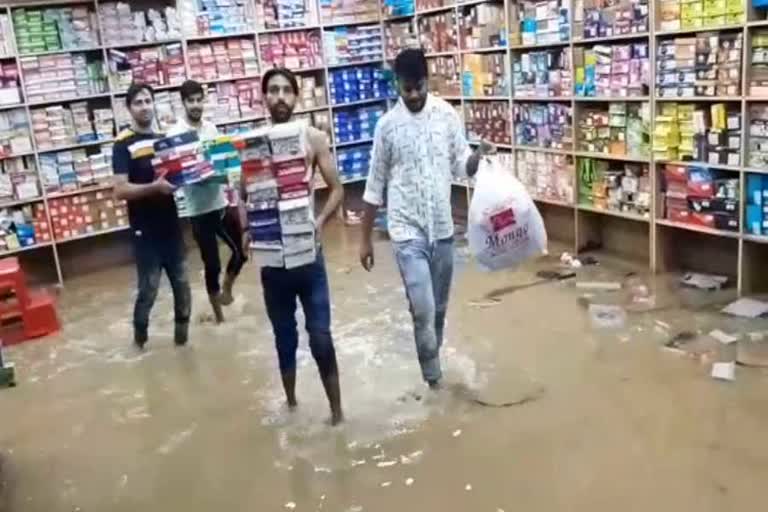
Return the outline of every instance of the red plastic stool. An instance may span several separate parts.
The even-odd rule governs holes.
[[[0,318],[5,319],[22,316],[24,307],[29,302],[29,297],[24,274],[16,257],[11,257],[0,260],[0,293],[4,294],[8,294],[12,293],[16,298],[15,302],[9,304],[5,303],[0,303]]]
[[[0,320],[4,322],[13,319],[20,319],[22,324],[21,332],[6,331],[5,339],[8,346],[28,339],[45,336],[59,330],[60,324],[56,313],[55,300],[46,291],[37,291],[30,293],[26,285],[26,280],[17,258],[13,257],[0,260],[0,293],[16,296],[14,302],[0,304]]]
[[[54,333],[60,329],[60,325],[56,311],[55,299],[48,293],[44,291],[36,291],[31,294],[30,299],[22,314],[23,318],[24,333],[27,338],[35,338],[44,336]]]

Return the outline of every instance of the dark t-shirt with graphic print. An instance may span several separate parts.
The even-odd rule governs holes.
[[[113,167],[115,174],[122,174],[127,175],[129,183],[138,184],[148,184],[154,182],[155,176],[151,161],[153,153],[152,149],[152,143],[163,136],[155,133],[140,133],[127,129],[120,133],[116,139],[113,149]],[[176,205],[173,195],[159,195],[128,201],[128,210],[130,225],[133,230],[154,238],[180,237],[181,231]]]

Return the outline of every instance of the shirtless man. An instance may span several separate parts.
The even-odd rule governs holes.
[[[301,303],[305,318],[311,352],[317,364],[324,389],[330,404],[332,426],[340,423],[343,419],[337,361],[330,327],[331,317],[328,281],[322,250],[318,248],[317,257],[313,263],[294,268],[264,266],[260,271],[266,309],[273,328],[284,390],[289,407],[296,407],[295,385],[296,377],[296,353],[298,345],[296,316],[297,298]],[[308,162],[311,167],[319,170],[330,190],[328,198],[315,222],[318,244],[321,240],[322,228],[338,208],[343,198],[343,187],[339,179],[326,134],[313,127],[306,127],[305,138]],[[291,121],[299,91],[297,81],[291,70],[276,68],[266,72],[262,80],[262,93],[274,124],[286,123]],[[310,197],[312,197],[314,179],[310,179]]]

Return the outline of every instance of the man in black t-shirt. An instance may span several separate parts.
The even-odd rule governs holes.
[[[181,228],[173,195],[174,187],[163,177],[156,177],[151,162],[154,152],[152,143],[162,135],[153,132],[152,124],[154,117],[153,91],[150,86],[142,84],[132,84],[126,94],[126,104],[133,120],[132,126],[119,134],[113,147],[113,167],[115,175],[115,197],[127,201],[130,224],[133,234],[138,280],[138,290],[134,311],[134,341],[141,349],[148,340],[149,316],[157,295],[162,269],[167,274],[173,291],[175,316],[175,341],[178,346],[187,343],[191,303],[191,293],[185,265],[185,253]]]

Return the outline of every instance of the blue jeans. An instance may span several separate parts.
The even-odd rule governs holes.
[[[150,313],[157,296],[162,271],[164,270],[169,280],[172,289],[174,301],[175,324],[185,326],[189,323],[191,308],[191,292],[185,264],[184,244],[180,234],[161,238],[133,233],[134,245],[138,283],[138,290],[134,310],[134,328],[139,332],[144,332],[148,329]]]
[[[305,318],[311,352],[323,377],[337,373],[336,357],[330,328],[331,316],[328,280],[323,255],[319,252],[315,262],[307,265],[290,269],[271,267],[261,267],[261,277],[265,303],[268,316],[272,324],[281,373],[288,373],[296,370],[296,354],[299,339],[296,320],[297,298],[301,303]]]
[[[416,348],[424,380],[428,382],[435,382],[441,380],[442,374],[439,353],[443,340],[443,334],[453,272],[454,244],[453,239],[449,238],[430,243],[421,239],[394,243],[396,258],[409,302],[414,328]]]

